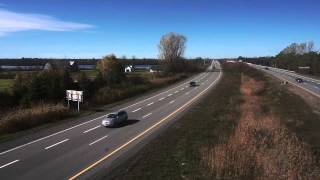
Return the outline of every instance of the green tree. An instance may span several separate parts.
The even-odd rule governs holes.
[[[82,72],[81,73],[79,77],[78,83],[79,87],[80,90],[85,91],[89,90],[90,88],[90,78],[89,80],[86,74],[87,73]]]

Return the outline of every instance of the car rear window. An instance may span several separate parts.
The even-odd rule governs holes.
[[[109,114],[108,113],[107,118],[115,118],[117,116],[114,114]]]

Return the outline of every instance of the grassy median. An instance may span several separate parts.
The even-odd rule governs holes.
[[[213,89],[204,99],[160,135],[145,146],[135,155],[111,172],[98,173],[96,179],[320,179],[319,158],[320,116],[313,112],[312,107],[308,106],[300,97],[287,91],[285,87],[267,77],[262,73],[243,64],[229,64],[223,64],[224,75],[218,86]]]

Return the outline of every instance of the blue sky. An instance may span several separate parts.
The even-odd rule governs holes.
[[[297,42],[314,41],[316,46],[320,44],[320,1],[310,0],[197,0],[70,0],[0,0],[0,57],[56,57],[83,58],[100,57],[107,54],[113,53],[118,56],[157,57],[158,53],[157,45],[162,35],[168,32],[176,32],[184,35],[188,38],[185,57],[211,57],[216,58],[246,56],[273,56],[290,43]]]

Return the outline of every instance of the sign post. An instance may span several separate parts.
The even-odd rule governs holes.
[[[66,97],[68,101],[68,107],[69,109],[70,107],[70,103],[69,101],[75,101],[77,102],[78,112],[80,111],[80,102],[83,102],[83,91],[67,90],[66,91]]]

